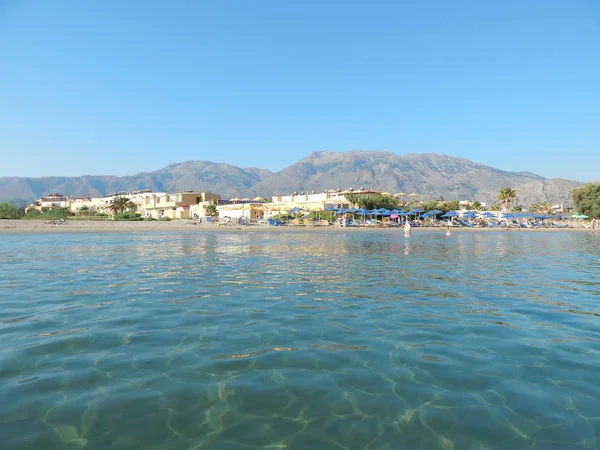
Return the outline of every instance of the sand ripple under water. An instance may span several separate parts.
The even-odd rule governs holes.
[[[415,234],[406,240],[400,233],[248,233],[157,232],[129,234],[0,235],[0,434],[3,448],[11,449],[402,449],[600,449],[600,238],[584,233],[497,233]]]

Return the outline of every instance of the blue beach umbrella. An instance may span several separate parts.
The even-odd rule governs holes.
[[[515,216],[513,214],[509,213],[505,213],[503,214],[502,214],[501,218],[514,218]]]
[[[452,210],[452,211],[447,212],[446,214],[442,215],[442,217],[457,217],[458,215],[458,213],[457,212]]]

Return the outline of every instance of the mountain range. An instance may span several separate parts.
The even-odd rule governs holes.
[[[536,202],[569,203],[571,190],[583,183],[562,179],[548,179],[530,172],[513,172],[501,170],[465,159],[437,153],[399,155],[387,152],[354,150],[347,152],[315,152],[278,172],[257,168],[242,168],[228,164],[205,161],[189,161],[173,164],[153,172],[145,172],[123,177],[111,176],[48,177],[40,178],[14,177],[0,177],[0,201],[30,201],[56,191],[69,196],[99,196],[116,192],[149,189],[159,192],[173,192],[186,190],[209,191],[221,194],[223,198],[265,196],[303,191],[320,192],[329,189],[376,189],[393,193],[402,192],[419,194],[419,199],[455,199],[494,202],[499,188],[510,187],[516,190],[518,203],[524,205]]]

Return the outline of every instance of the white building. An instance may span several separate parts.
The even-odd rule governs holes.
[[[356,190],[347,190],[343,191],[334,189],[320,193],[310,193],[308,192],[294,193],[290,195],[278,195],[272,197],[272,203],[268,204],[270,211],[277,211],[286,212],[294,208],[301,208],[306,211],[321,211],[330,207],[341,208],[348,208],[353,206],[346,197],[347,194],[381,194],[381,191],[367,190],[362,189]]]

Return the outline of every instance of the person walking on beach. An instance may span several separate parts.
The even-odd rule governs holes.
[[[409,237],[411,233],[411,226],[409,221],[407,219],[404,228],[404,233],[405,237]]]

